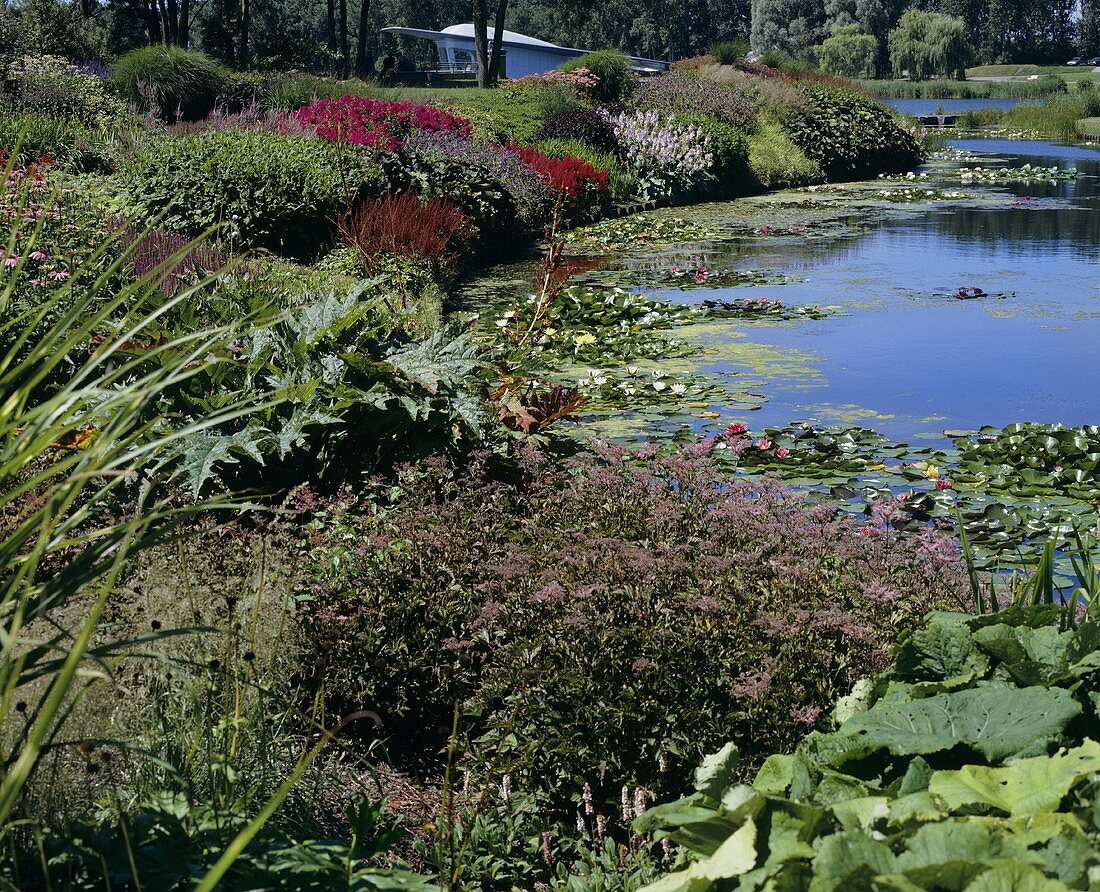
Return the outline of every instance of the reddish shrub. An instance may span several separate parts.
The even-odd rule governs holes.
[[[342,241],[356,249],[365,270],[371,272],[378,257],[385,254],[420,257],[443,264],[455,259],[451,243],[470,232],[470,221],[462,211],[445,199],[434,197],[423,203],[415,193],[406,192],[396,196],[388,195],[381,199],[363,203],[339,224]]]
[[[151,280],[157,289],[171,297],[192,284],[201,276],[222,269],[228,263],[225,256],[217,247],[205,242],[196,245],[153,275],[162,265],[192,242],[190,238],[181,234],[157,229],[144,231],[132,226],[126,226],[122,232],[123,243],[134,246],[130,260],[135,278],[151,276]]]
[[[513,145],[506,148],[517,155],[528,168],[543,178],[553,198],[563,198],[565,205],[572,209],[586,208],[599,201],[608,188],[608,173],[581,159],[572,157],[554,158],[543,155],[533,148]]]
[[[410,102],[394,102],[346,95],[337,100],[323,99],[301,109],[297,114],[298,122],[313,129],[324,139],[366,146],[375,146],[388,151],[396,149],[411,132],[418,131],[444,131],[469,135],[471,128],[469,121],[431,106],[414,105]]]

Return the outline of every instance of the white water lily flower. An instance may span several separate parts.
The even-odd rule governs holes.
[[[639,370],[637,366],[629,366],[625,369],[627,374],[632,377],[636,375]]]
[[[599,377],[594,377],[592,380],[593,385],[597,386],[601,386],[607,383],[608,379],[605,377],[601,376]]]
[[[652,376],[656,379],[664,378],[668,374],[664,371],[659,369],[654,369],[652,372]]]
[[[668,386],[665,382],[657,380],[652,383],[652,386],[655,391],[660,392],[664,390]]]
[[[673,384],[670,389],[675,394],[680,395],[686,392],[686,385],[682,384]]]

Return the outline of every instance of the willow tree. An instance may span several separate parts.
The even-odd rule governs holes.
[[[896,28],[889,35],[890,60],[896,76],[906,70],[912,80],[923,80],[935,75],[965,78],[965,69],[972,56],[972,50],[967,38],[967,26],[961,18],[911,8],[902,15]]]

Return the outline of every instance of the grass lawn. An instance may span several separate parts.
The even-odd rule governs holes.
[[[1005,77],[1025,79],[1035,75],[1055,75],[1062,78],[1071,86],[1082,80],[1092,80],[1100,86],[1100,70],[1089,66],[1068,66],[1064,65],[1044,66],[1024,64],[1024,65],[1014,64],[1010,65],[989,65],[966,69],[967,78]]]

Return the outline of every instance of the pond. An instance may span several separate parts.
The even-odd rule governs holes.
[[[1010,109],[1022,103],[1033,103],[1038,100],[1030,99],[949,98],[943,99],[884,99],[880,102],[908,115],[928,115],[940,113],[952,114],[993,108],[1002,109]]]
[[[914,175],[784,192],[609,221],[570,235],[568,249],[578,272],[549,352],[553,358],[539,378],[580,386],[587,399],[578,433],[631,441],[722,434],[730,424],[743,433],[729,444],[740,468],[772,470],[791,482],[827,492],[861,512],[885,497],[907,499],[902,520],[952,522],[958,511],[987,566],[1005,560],[1054,531],[1064,538],[1096,521],[1092,505],[1099,497],[1100,431],[991,431],[1020,422],[1077,426],[1100,422],[1100,150],[1030,141],[959,140]],[[531,267],[508,267],[478,281],[466,292],[482,307],[487,330],[502,332],[530,289]]]

